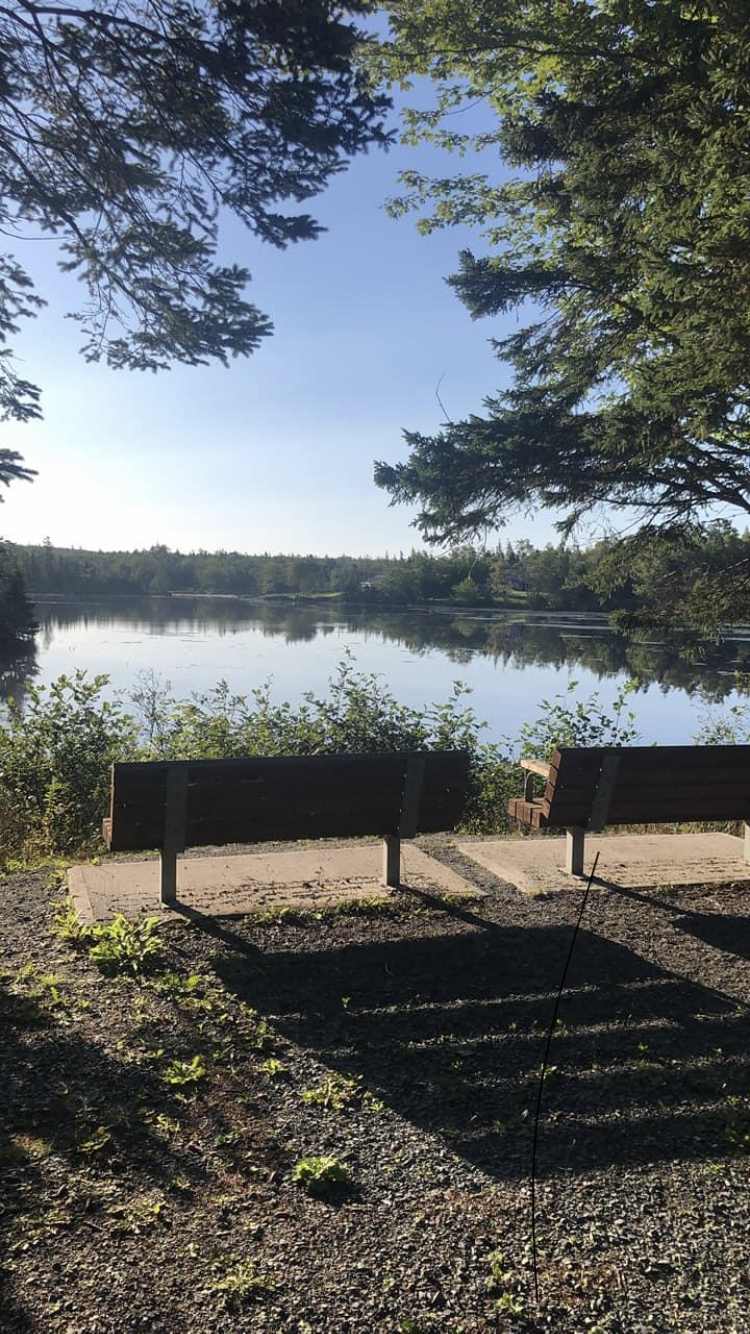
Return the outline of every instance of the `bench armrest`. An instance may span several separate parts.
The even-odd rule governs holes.
[[[551,766],[543,762],[536,759],[520,759],[520,765],[526,772],[524,787],[524,801],[533,801],[534,797],[533,774],[541,777],[547,781],[549,777]]]

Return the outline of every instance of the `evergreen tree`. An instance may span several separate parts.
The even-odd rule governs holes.
[[[369,0],[121,0],[119,4],[18,1],[0,7],[0,227],[21,240],[26,226],[60,241],[62,267],[80,280],[88,297],[73,317],[81,323],[85,358],[119,367],[158,370],[176,361],[193,365],[250,353],[271,330],[271,322],[244,298],[248,270],[216,260],[220,209],[231,211],[260,239],[279,247],[316,236],[322,228],[299,204],[320,191],[351,155],[388,139],[381,121],[388,99],[372,91],[358,59],[365,36],[354,20],[369,12]],[[0,255],[0,415],[23,420],[39,416],[39,389],[17,375],[6,343],[23,318],[34,315],[44,303],[17,258]]]
[[[37,627],[34,618],[32,606],[26,594],[23,578],[8,548],[0,541],[0,652],[7,654],[32,641]]]
[[[635,510],[644,526],[641,544],[655,532],[676,541],[704,537],[695,525],[717,504],[750,514],[750,98],[750,30],[746,0],[604,0],[468,0],[459,6],[436,0],[389,0],[392,36],[380,55],[391,78],[427,74],[438,84],[438,109],[407,115],[407,133],[458,150],[496,151],[502,168],[497,180],[476,172],[434,181],[411,171],[393,211],[421,210],[423,230],[474,220],[483,228],[487,254],[464,252],[452,284],[474,319],[520,310],[523,325],[495,344],[499,357],[512,369],[512,387],[487,401],[485,413],[445,426],[436,436],[407,431],[408,461],[377,465],[376,479],[395,499],[419,504],[418,524],[428,539],[451,540],[500,523],[520,506],[539,505],[559,510],[564,532],[601,507]],[[748,615],[750,564],[715,573],[725,592],[721,613]],[[480,135],[465,134],[453,113],[479,99],[495,118]],[[718,605],[710,596],[691,610],[710,624]]]

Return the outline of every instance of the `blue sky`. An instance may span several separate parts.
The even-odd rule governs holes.
[[[369,554],[404,551],[421,544],[406,507],[393,508],[372,481],[372,460],[404,457],[401,428],[432,431],[442,419],[435,386],[451,418],[481,409],[482,397],[500,387],[504,375],[487,342],[500,331],[498,321],[474,323],[445,283],[462,245],[482,249],[478,235],[456,229],[422,238],[411,220],[390,221],[382,207],[404,165],[455,172],[463,165],[430,149],[397,148],[357,159],[309,209],[330,230],[319,239],[281,252],[260,244],[230,218],[222,231],[222,257],[246,265],[254,276],[247,296],[274,321],[275,332],[252,357],[224,367],[179,368],[153,376],[87,365],[77,354],[78,329],[63,316],[80,299],[75,280],[56,271],[53,244],[29,241],[17,250],[50,306],[14,340],[24,376],[43,386],[43,422],[3,427],[2,444],[20,450],[40,475],[33,485],[15,484],[6,494],[0,528],[6,539],[108,549],[146,547],[160,541],[174,548]],[[537,542],[554,536],[549,518],[507,528],[503,536],[529,535]]]

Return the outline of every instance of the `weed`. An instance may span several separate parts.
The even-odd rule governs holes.
[[[304,1158],[298,1161],[293,1168],[292,1177],[304,1187],[311,1195],[324,1195],[349,1184],[351,1179],[348,1169],[340,1160],[330,1156]]]
[[[302,1101],[308,1106],[320,1106],[330,1110],[339,1110],[352,1101],[356,1086],[354,1080],[337,1079],[330,1076],[319,1087],[303,1090],[301,1094]]]
[[[237,1261],[235,1256],[231,1256],[222,1278],[216,1280],[210,1287],[213,1292],[223,1294],[228,1303],[241,1303],[265,1291],[272,1291],[276,1286],[275,1280],[269,1276],[258,1273],[254,1260]]]
[[[152,971],[160,961],[162,953],[158,919],[154,917],[131,920],[117,913],[110,924],[83,924],[70,900],[58,904],[53,921],[52,933],[77,948],[86,948],[90,960],[104,971],[113,974],[136,976]]]
[[[165,1212],[166,1205],[163,1199],[152,1199],[147,1197],[130,1203],[113,1207],[109,1212],[115,1219],[112,1230],[116,1233],[138,1236],[158,1225],[166,1223]]]
[[[192,1013],[213,1008],[213,1002],[207,994],[208,984],[207,980],[201,973],[192,973],[184,977],[170,969],[148,984],[153,991],[177,1003],[180,1007]]]
[[[522,1299],[517,1297],[507,1291],[496,1301],[496,1310],[513,1318],[519,1318],[523,1316],[525,1307]]]
[[[206,1077],[207,1071],[203,1059],[200,1055],[195,1055],[190,1061],[176,1059],[170,1062],[166,1068],[163,1075],[164,1080],[173,1087],[195,1086]]]
[[[97,924],[89,928],[94,945],[89,949],[89,959],[106,972],[136,976],[151,970],[156,966],[162,956],[162,943],[159,937],[159,921],[155,916],[133,921],[118,913],[108,925]]]
[[[272,1057],[256,1066],[256,1072],[265,1074],[272,1079],[280,1079],[287,1078],[289,1074],[289,1069],[278,1059]]]
[[[55,910],[51,932],[54,936],[76,946],[80,946],[88,943],[88,928],[83,924],[75,907],[70,899],[66,899],[53,904]]]
[[[105,1126],[100,1125],[90,1134],[86,1138],[78,1140],[75,1147],[78,1153],[85,1156],[92,1156],[100,1152],[104,1149],[111,1143],[112,1137],[111,1131]]]

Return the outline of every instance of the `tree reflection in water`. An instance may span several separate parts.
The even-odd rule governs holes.
[[[35,607],[40,629],[36,642],[41,652],[49,648],[57,630],[123,628],[142,634],[231,635],[251,630],[292,645],[336,634],[393,642],[418,656],[439,652],[460,666],[482,656],[510,668],[549,667],[570,673],[583,668],[598,678],[637,678],[644,687],[654,683],[691,694],[697,692],[718,703],[736,688],[735,673],[750,672],[750,634],[740,627],[719,644],[708,642],[684,657],[677,647],[661,641],[643,643],[628,641],[610,629],[605,616],[592,614],[506,613],[481,610],[457,612],[450,609],[373,609],[297,601],[257,602],[230,597],[182,597],[134,598],[121,597],[41,602]],[[0,664],[0,695],[17,694],[24,679],[38,670],[33,654],[31,664]],[[365,656],[358,665],[367,671]]]

